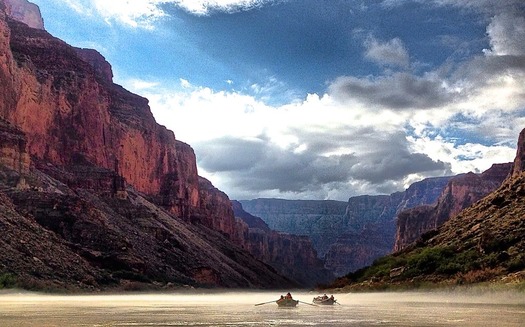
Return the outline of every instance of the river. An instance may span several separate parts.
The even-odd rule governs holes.
[[[280,292],[226,292],[228,293],[171,294],[84,295],[80,296],[48,295],[21,293],[0,294],[0,327],[48,327],[57,326],[64,327],[91,326],[95,327],[124,326],[272,326],[482,326],[525,326],[525,293],[485,293],[437,292],[361,293],[335,294],[339,304],[332,306],[311,306],[312,298],[317,294],[309,292],[292,292],[293,297],[301,301],[295,309],[279,309],[275,303],[254,305],[279,298]]]

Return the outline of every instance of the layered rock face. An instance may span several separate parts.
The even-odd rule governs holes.
[[[2,40],[5,47],[1,51],[8,56],[0,72],[6,82],[1,116],[21,129],[27,136],[27,149],[31,155],[61,167],[93,166],[116,171],[139,191],[143,192],[181,218],[187,221],[196,221],[210,228],[225,228],[220,231],[227,235],[233,235],[234,218],[226,194],[210,196],[215,199],[214,205],[203,204],[208,188],[200,189],[195,157],[192,148],[177,140],[172,132],[155,122],[148,105],[148,101],[112,83],[111,67],[100,54],[93,50],[76,49],[55,38],[43,30],[35,29],[17,21],[9,20],[9,27],[5,26],[3,35],[11,35],[8,40]],[[219,202],[217,196],[223,197]]]
[[[27,141],[26,142],[25,134],[8,122],[0,118],[0,164],[10,169],[21,172],[26,172],[29,170],[30,158],[25,149]]]
[[[311,241],[309,237],[282,233],[271,230],[263,220],[244,211],[241,203],[237,201],[233,201],[233,208],[236,216],[245,226],[243,239],[246,241],[242,246],[257,258],[275,268],[280,274],[296,281],[298,284],[310,287],[320,284],[325,284],[329,282],[334,278],[333,274],[324,268],[323,261],[318,258]]]
[[[0,274],[8,273],[16,276],[20,287],[39,289],[122,289],[137,287],[160,288],[185,285],[216,287],[255,288],[277,288],[298,286],[294,282],[277,274],[275,270],[243,250],[231,204],[227,196],[197,174],[195,155],[190,146],[175,139],[174,133],[155,123],[146,99],[131,93],[112,82],[111,66],[96,51],[74,48],[44,31],[6,17],[5,0],[0,0],[0,225],[2,232],[0,258]]]
[[[396,226],[395,220],[397,213],[406,208],[421,204],[434,203],[451,177],[432,178],[413,184],[405,191],[388,195],[351,197],[348,202],[330,201],[303,201],[272,199],[261,199],[246,201],[240,201],[244,209],[251,214],[262,218],[272,229],[293,234],[309,236],[315,249],[320,257],[325,259],[325,267],[334,272],[335,276],[340,276],[369,264],[375,259],[392,251],[394,245]]]
[[[309,236],[312,240],[313,245],[319,256],[323,257],[329,247],[335,240],[334,233],[338,233],[338,227],[342,224],[345,211],[347,206],[347,202],[337,201],[311,201],[295,200],[273,199],[256,199],[239,201],[247,212],[264,220],[272,230],[298,235],[304,235]]]
[[[435,205],[429,206],[418,207],[401,212],[398,216],[396,238],[394,251],[399,251],[418,239],[423,233],[436,229],[449,219],[498,188],[505,179],[511,173],[512,167],[512,163],[505,164],[496,164],[486,171],[481,174],[469,173],[452,178],[449,182]]]

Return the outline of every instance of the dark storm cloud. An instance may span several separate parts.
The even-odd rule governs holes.
[[[230,193],[241,192],[254,194],[269,190],[276,190],[280,192],[301,193],[316,191],[324,189],[348,188],[351,181],[375,186],[380,189],[395,190],[406,176],[417,173],[437,174],[442,175],[449,172],[449,167],[442,162],[432,161],[428,156],[418,153],[411,153],[404,133],[384,134],[369,128],[352,131],[333,131],[328,134],[302,132],[300,136],[301,142],[307,145],[307,151],[298,152],[293,149],[283,149],[268,141],[263,137],[257,140],[235,140],[225,138],[195,145],[199,160],[199,166],[211,173],[220,172],[233,181],[235,191]],[[333,151],[341,147],[356,148],[351,154],[340,154],[324,155],[328,151]],[[353,192],[349,188],[347,192]]]
[[[329,86],[329,93],[337,99],[344,100],[342,101],[353,99],[373,108],[379,106],[385,108],[400,110],[407,109],[424,109],[437,108],[453,101],[458,94],[452,92],[443,85],[443,81],[433,76],[428,76],[421,77],[405,73],[394,73],[396,74],[374,78],[360,78],[349,76],[339,77]]]
[[[388,181],[399,181],[410,174],[421,173],[431,173],[441,174],[450,172],[450,167],[446,164],[440,161],[434,161],[424,154],[418,153],[412,153],[409,149],[405,134],[401,132],[386,134],[378,132],[366,139],[359,140],[365,144],[369,144],[369,152],[362,156],[362,160],[357,164],[352,167],[351,174],[353,178],[366,181],[372,184],[381,185]]]
[[[258,140],[237,140],[226,138],[194,145],[199,154],[199,165],[209,172],[228,172],[239,187],[248,188],[255,191],[260,191],[268,189],[276,189],[281,191],[304,192],[322,184],[348,180],[350,176],[349,172],[351,168],[358,160],[351,155],[325,157],[316,152],[306,151],[298,153],[290,149],[283,149],[268,141],[263,137]]]

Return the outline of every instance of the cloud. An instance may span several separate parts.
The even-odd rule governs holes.
[[[487,50],[487,53],[497,55],[515,55],[513,56],[525,55],[525,20],[524,13],[519,14],[515,12],[504,12],[493,17],[491,22],[487,28],[487,33],[490,40],[491,50]]]
[[[423,153],[410,153],[408,140],[401,132],[389,135],[373,129],[359,130],[329,134],[322,135],[303,132],[297,135],[306,145],[307,151],[293,151],[298,148],[283,148],[272,142],[269,137],[263,135],[256,139],[246,140],[227,138],[216,139],[194,145],[200,154],[199,166],[207,172],[220,175],[231,183],[229,195],[238,198],[244,194],[260,196],[270,190],[278,194],[294,194],[294,197],[309,198],[314,194],[327,198],[333,192],[344,194],[343,198],[354,192],[352,184],[368,185],[368,193],[376,193],[378,188],[389,193],[398,190],[397,182],[412,174],[435,175],[444,175],[450,171],[445,163],[432,160]],[[345,142],[347,147],[356,144],[356,151],[365,143],[370,146],[366,151],[349,153],[326,155],[326,151],[340,146]],[[334,139],[332,143],[323,141],[318,145],[320,135],[324,140]]]
[[[398,37],[382,43],[373,37],[369,37],[365,42],[366,51],[365,54],[365,58],[384,66],[397,66],[405,68],[409,66],[409,54],[402,41]]]
[[[208,15],[214,12],[235,12],[249,10],[263,6],[272,3],[281,2],[285,0],[173,0],[164,2],[170,2],[192,14],[199,15]]]
[[[285,104],[270,103],[266,100],[287,86],[274,77],[261,84],[251,84],[249,92],[245,89],[233,89],[238,83],[231,84],[228,91],[193,84],[183,78],[170,86],[167,82],[130,81],[124,85],[148,98],[156,119],[174,131],[179,139],[192,145],[197,155],[199,173],[234,199],[249,199],[259,197],[274,197],[302,199],[344,199],[357,194],[383,194],[401,190],[411,183],[426,177],[485,170],[493,163],[511,161],[515,154],[515,144],[518,134],[525,124],[525,57],[521,41],[523,21],[516,11],[509,10],[489,17],[486,30],[490,48],[462,62],[449,62],[419,74],[406,69],[414,66],[403,42],[397,38],[381,41],[371,37],[365,40],[365,58],[387,68],[376,76],[339,76],[327,86],[326,93],[308,94],[302,98],[293,93]],[[478,10],[489,2],[449,1],[435,1],[434,4],[461,6]],[[402,68],[406,70],[392,73],[391,68]]]
[[[329,87],[329,93],[335,97],[344,101],[351,99],[358,101],[371,108],[381,107],[396,110],[423,109],[436,108],[447,104],[453,101],[458,95],[458,91],[446,83],[435,74],[427,74],[421,77],[407,73],[395,73],[395,74],[377,77],[371,77],[359,78],[351,76],[338,77]]]
[[[67,5],[75,11],[80,14],[88,16],[93,16],[98,15],[108,23],[116,22],[125,26],[136,28],[138,27],[142,28],[151,29],[154,27],[154,23],[161,18],[167,15],[161,8],[162,4],[168,2],[163,0],[113,0],[109,1],[105,0],[64,0]]]
[[[286,0],[110,0],[63,0],[67,5],[78,13],[90,16],[99,15],[108,23],[116,22],[128,27],[137,28],[153,29],[158,20],[169,15],[163,8],[168,5],[172,5],[180,8],[192,14],[201,16],[210,14],[216,12],[226,12],[231,13],[240,11],[249,10],[273,3],[285,1]]]

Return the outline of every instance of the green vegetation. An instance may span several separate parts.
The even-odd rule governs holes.
[[[372,285],[376,288],[387,285],[406,284],[411,282],[413,286],[428,282],[451,281],[457,284],[467,284],[484,282],[504,273],[511,273],[525,269],[525,255],[521,254],[512,257],[498,245],[490,249],[496,252],[483,252],[473,248],[461,251],[452,246],[440,246],[421,248],[417,248],[410,252],[399,253],[379,258],[370,266],[356,271],[336,280],[329,288],[340,288],[348,285],[364,283]]]
[[[14,288],[16,285],[16,277],[13,275],[9,273],[0,273],[0,289],[9,288]]]

